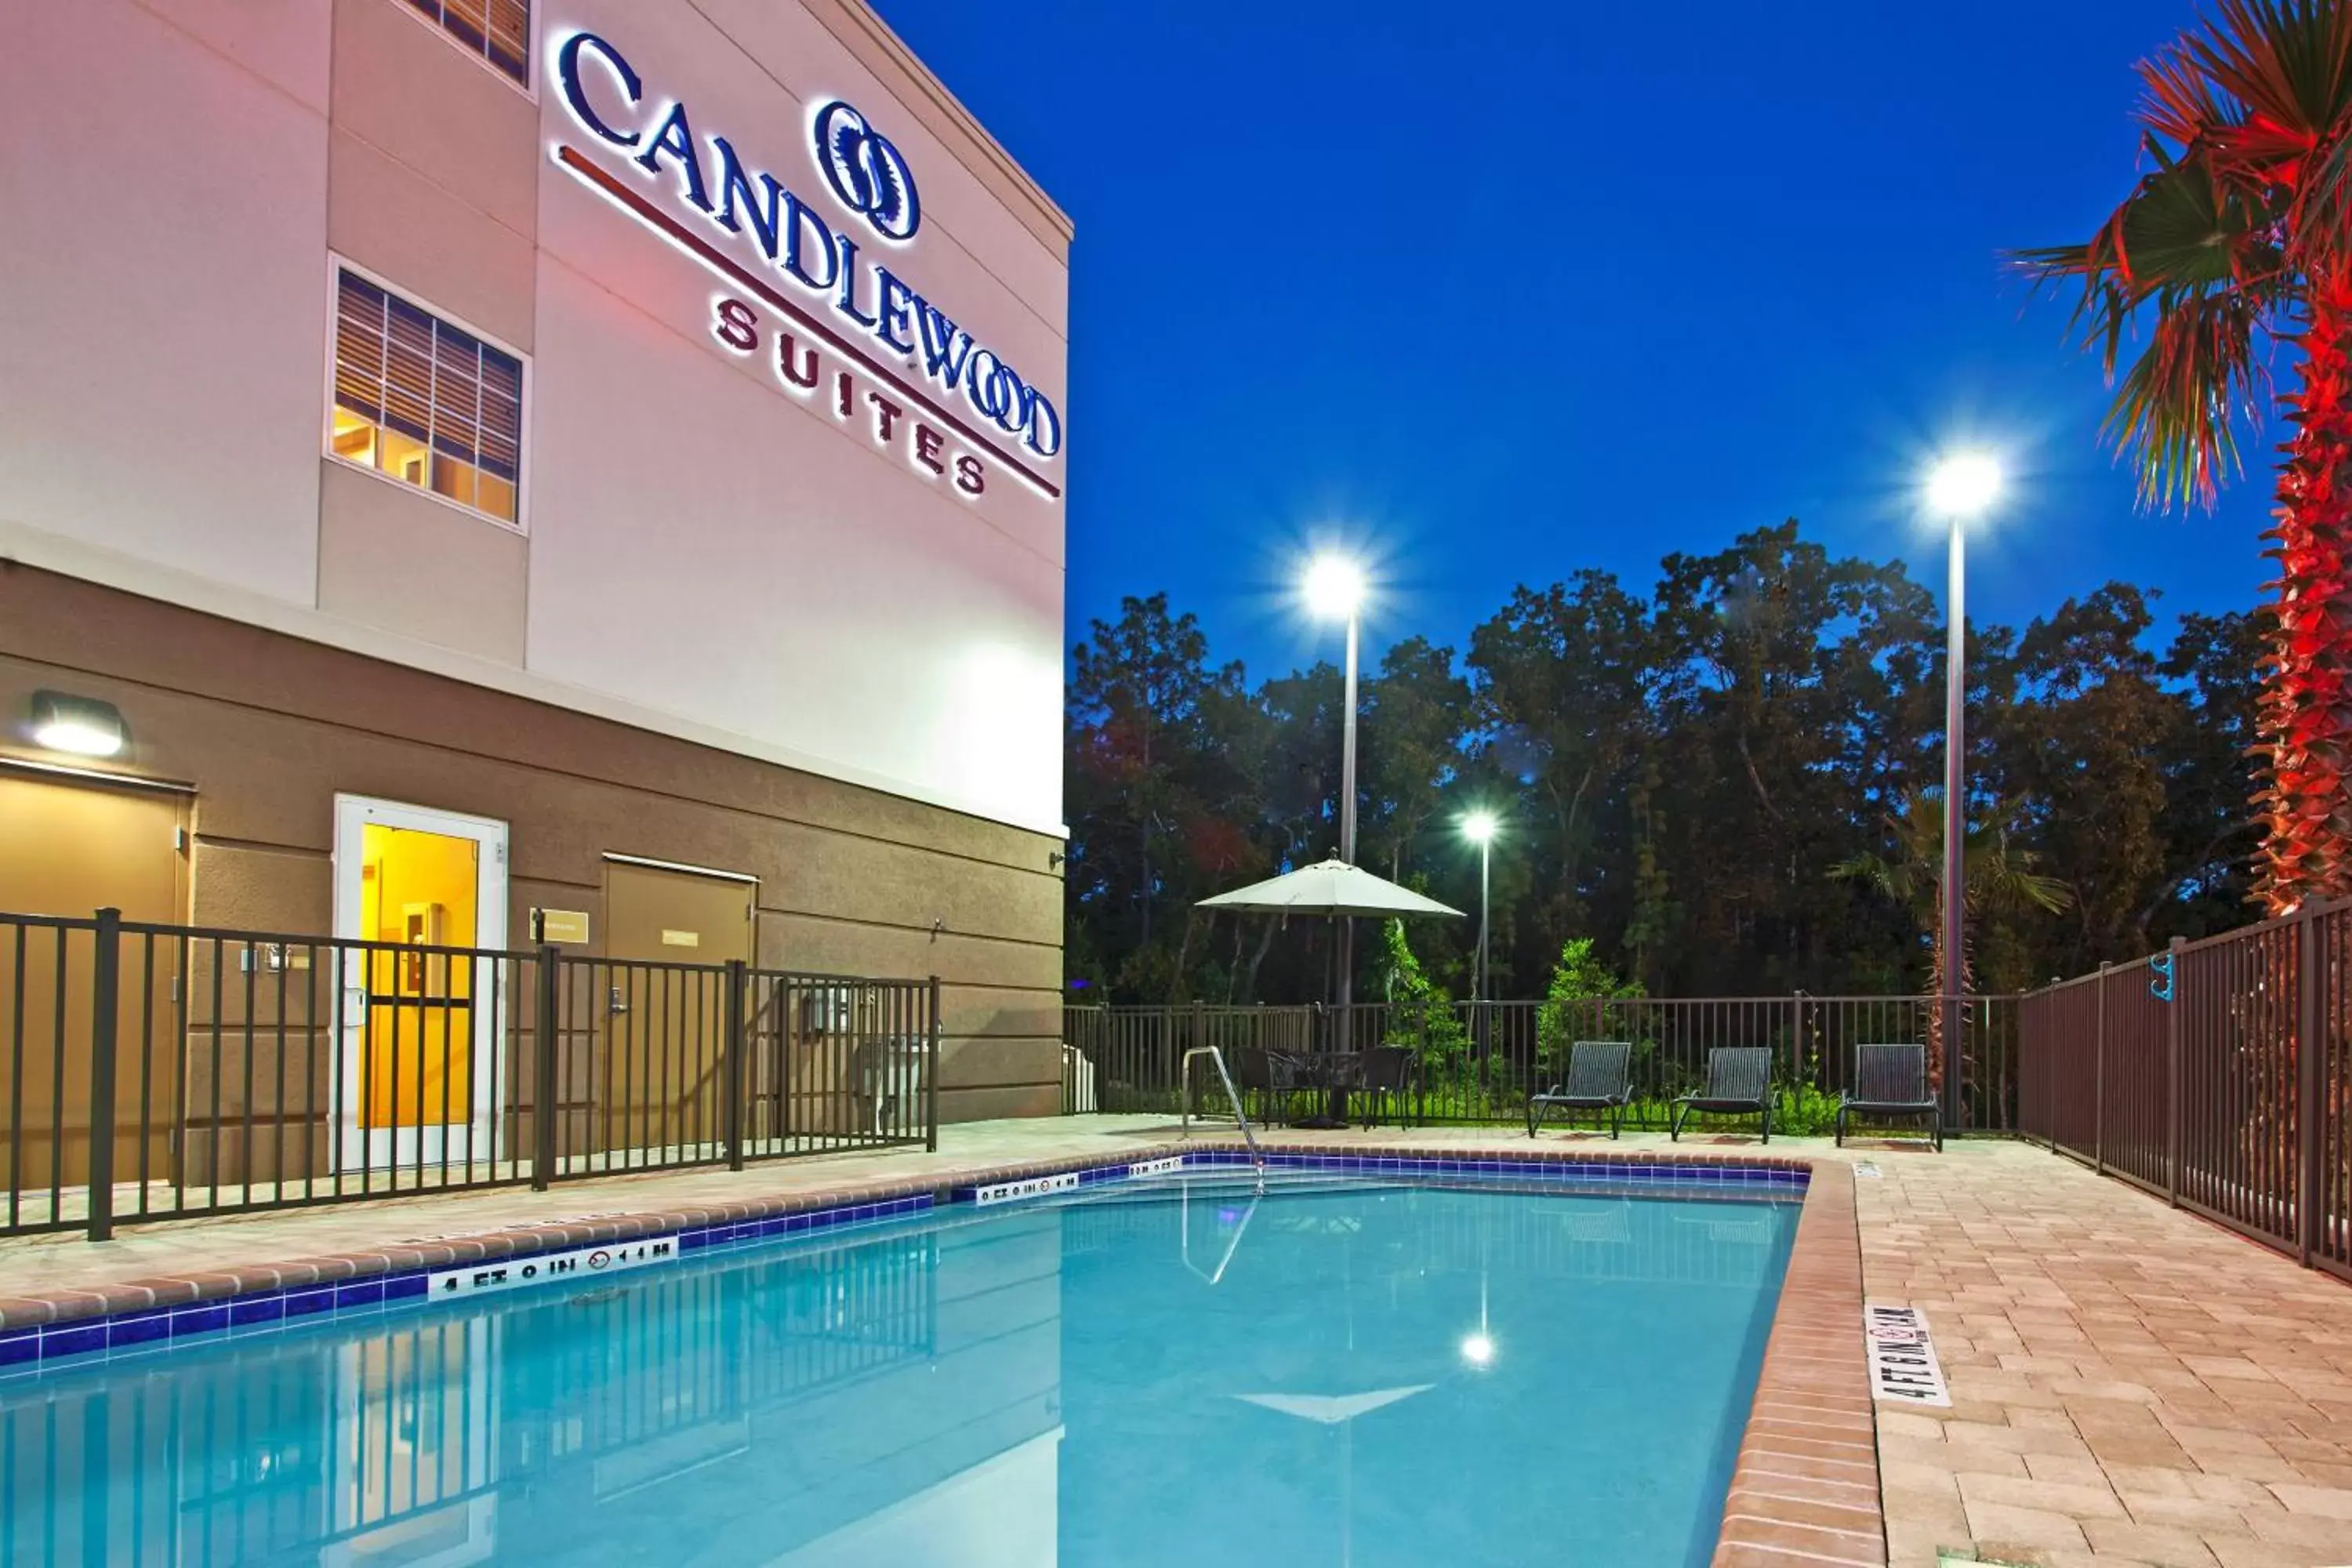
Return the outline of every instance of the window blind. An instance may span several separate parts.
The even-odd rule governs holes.
[[[335,359],[335,400],[340,406],[512,483],[519,479],[522,375],[520,361],[348,270],[340,274]]]
[[[520,83],[528,81],[530,28],[530,0],[409,0],[410,5],[437,24],[471,52],[479,55]]]

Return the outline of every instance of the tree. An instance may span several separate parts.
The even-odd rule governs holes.
[[[1580,936],[1565,942],[1549,982],[1546,996],[1538,1015],[1538,1061],[1554,1073],[1566,1067],[1570,1048],[1583,1020],[1597,1016],[1606,1019],[1607,1008],[1593,1008],[1591,1004],[1643,996],[1639,982],[1621,979],[1595,956],[1593,939]]]
[[[2215,16],[2140,64],[2146,92],[2137,116],[2150,170],[2085,243],[2020,251],[2016,258],[2039,281],[2081,289],[2074,321],[2114,377],[2127,331],[2144,323],[2147,343],[2124,373],[2105,430],[2136,458],[2145,502],[2210,505],[2229,471],[2239,468],[2238,426],[2256,424],[2272,347],[2284,342],[2296,355],[2290,388],[2275,400],[2293,434],[2277,476],[2273,555],[2278,562],[2268,679],[2260,706],[2255,812],[2263,826],[2253,891],[2273,914],[2352,889],[2352,605],[2347,598],[2352,551],[2352,10],[2344,0],[2216,0]]]
[[[1390,647],[1370,688],[1360,732],[1364,819],[1360,827],[1359,863],[1383,868],[1391,879],[1401,879],[1411,863],[1416,841],[1436,815],[1444,787],[1460,766],[1471,699],[1469,683],[1454,669],[1454,649],[1433,646],[1421,637],[1408,637]]]
[[[1887,845],[1840,862],[1830,870],[1833,878],[1863,883],[1906,910],[1929,952],[1925,994],[1943,994],[1945,957],[1940,920],[1943,873],[1944,816],[1941,799],[1923,792],[1886,815]],[[1972,923],[1959,957],[1959,991],[1965,994],[1974,991],[1974,921],[2032,909],[2053,913],[2066,907],[2072,895],[2063,882],[2035,870],[2036,856],[2014,845],[2005,826],[1997,821],[1964,829],[1962,860],[1963,909]]]

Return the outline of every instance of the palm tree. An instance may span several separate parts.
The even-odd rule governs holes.
[[[1930,974],[1927,994],[1942,995],[1945,958],[1939,918],[1944,834],[1940,796],[1933,793],[1911,796],[1885,816],[1892,854],[1866,852],[1832,866],[1832,877],[1865,883],[1905,910],[1930,944]],[[2055,914],[2071,903],[2072,891],[2062,880],[2035,872],[2036,855],[2011,844],[2006,828],[1996,824],[1963,830],[1963,910],[1970,918],[2036,910]],[[1959,959],[1960,994],[1974,993],[1972,954],[1965,942]]]
[[[2213,16],[2138,66],[2146,92],[2137,114],[2148,170],[2086,243],[2020,251],[2012,258],[2040,282],[2081,289],[2074,321],[2114,379],[2126,335],[2144,324],[2147,342],[2123,374],[2104,432],[2135,460],[2144,505],[2210,504],[2230,470],[2242,471],[2236,428],[2258,426],[2274,345],[2294,353],[2292,384],[2275,401],[2292,436],[2277,475],[2274,528],[2276,629],[2261,708],[2254,810],[2264,829],[2254,891],[2273,914],[2352,891],[2352,0],[2215,0]]]

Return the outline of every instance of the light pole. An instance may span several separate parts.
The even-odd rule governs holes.
[[[1346,628],[1339,859],[1354,864],[1356,819],[1356,762],[1360,616],[1367,587],[1361,568],[1343,557],[1323,554],[1310,563],[1305,580],[1305,594],[1309,611],[1320,619],[1344,619]],[[1344,1021],[1352,1004],[1352,919],[1342,918],[1339,930],[1339,1001]]]
[[[1981,454],[1962,454],[1943,458],[1927,478],[1927,500],[1930,510],[1948,521],[1945,813],[1941,898],[1943,1083],[1947,1131],[1958,1131],[1963,1113],[1961,1052],[1963,1003],[1961,980],[1965,892],[1965,539],[1967,525],[1989,508],[2000,491],[2002,475],[1995,459]]]
[[[1490,847],[1499,826],[1494,815],[1481,811],[1466,816],[1460,826],[1465,836],[1479,847],[1481,869],[1480,889],[1480,920],[1471,1000],[1475,1003],[1484,1001],[1489,982]]]

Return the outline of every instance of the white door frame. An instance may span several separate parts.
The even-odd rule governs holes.
[[[362,1075],[368,1009],[365,949],[344,949],[341,956],[339,1057],[341,1110],[335,1140],[339,1172],[440,1164],[445,1159],[488,1161],[505,1063],[499,1048],[505,1036],[490,997],[502,997],[513,977],[493,989],[488,974],[475,974],[469,1122],[412,1128],[368,1129],[362,1125],[363,1095]],[[340,939],[360,939],[364,908],[362,830],[371,824],[469,839],[478,845],[475,949],[496,952],[508,946],[508,824],[496,819],[340,793],[334,797],[333,933]]]

